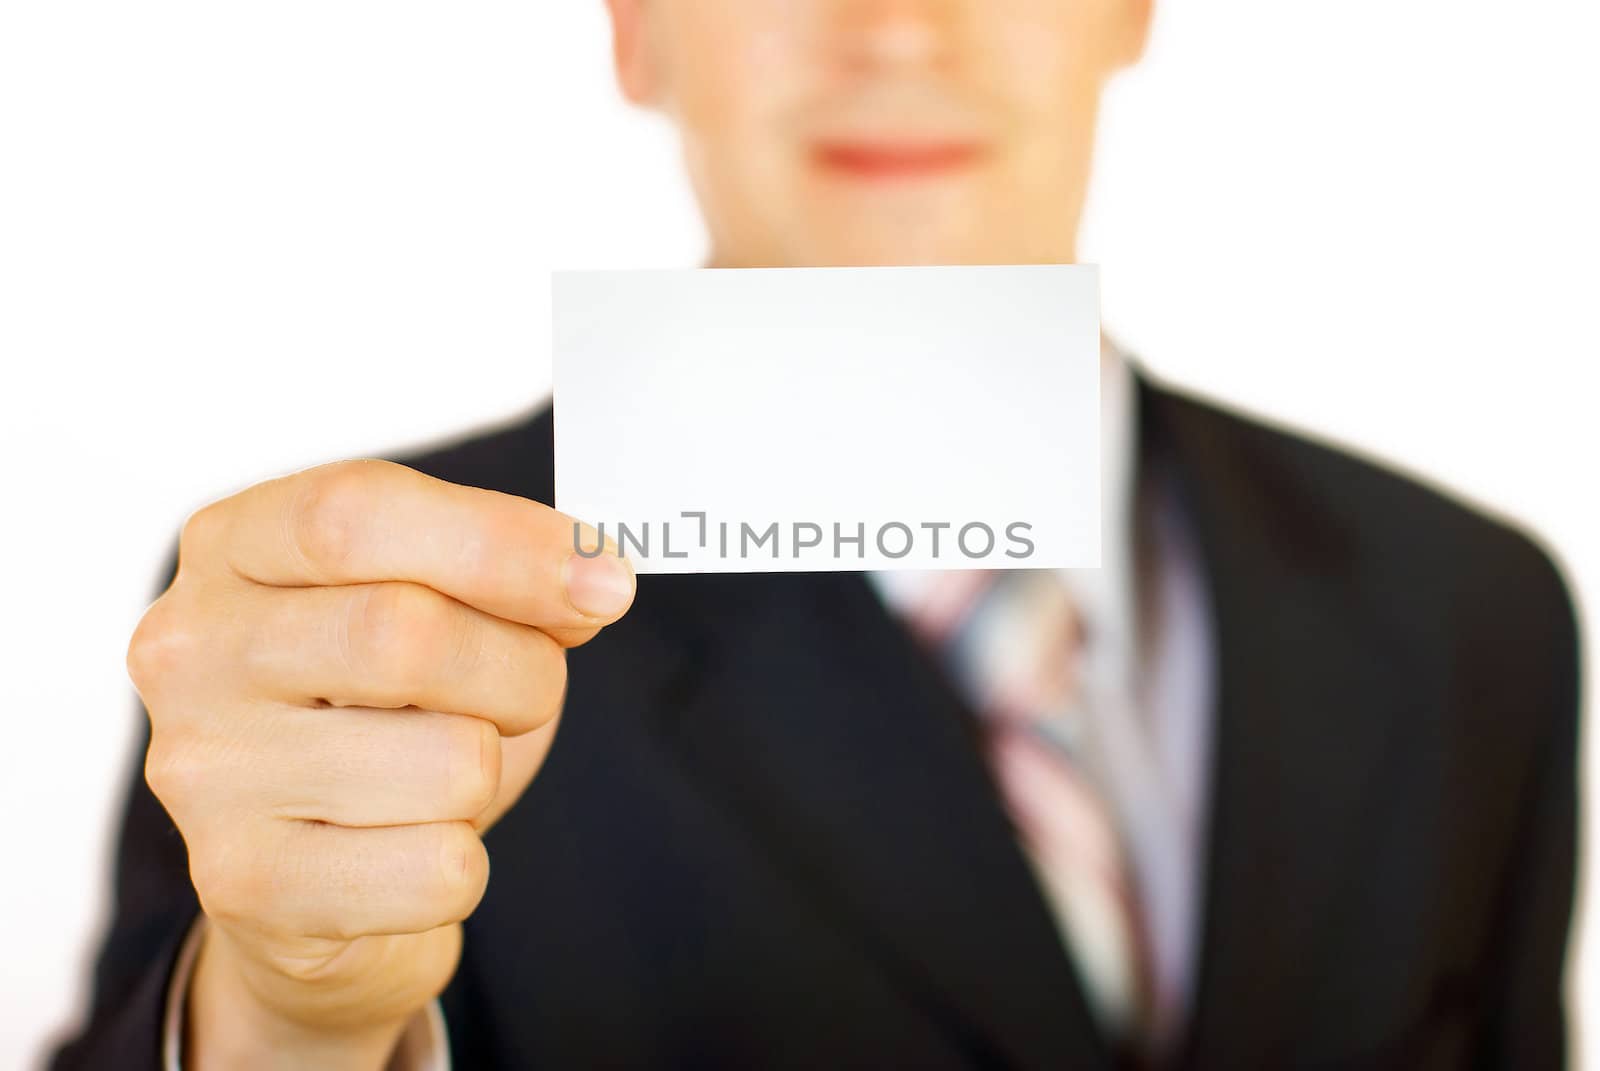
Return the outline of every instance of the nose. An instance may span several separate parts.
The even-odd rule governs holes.
[[[840,58],[848,66],[859,69],[930,66],[942,63],[950,49],[958,2],[954,0],[834,0],[833,36]]]

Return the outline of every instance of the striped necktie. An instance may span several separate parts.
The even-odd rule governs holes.
[[[1147,1024],[1151,989],[1149,957],[1132,875],[1112,810],[1075,754],[1087,691],[1082,670],[1085,635],[1070,594],[1058,573],[1039,570],[955,571],[934,574],[909,613],[908,625],[936,654],[979,715],[984,750],[1003,803],[1063,939],[1073,957],[1090,1004],[1108,1035],[1136,1045]]]

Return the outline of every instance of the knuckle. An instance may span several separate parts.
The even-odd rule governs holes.
[[[530,705],[530,719],[526,729],[531,731],[544,727],[559,714],[564,704],[568,681],[568,668],[565,651],[557,644],[551,642],[543,646],[546,653],[538,668],[537,701]]]
[[[288,520],[288,538],[297,555],[320,575],[337,574],[356,552],[358,527],[370,504],[368,488],[375,475],[373,462],[339,462],[317,468],[296,478],[299,482],[298,493],[293,497]]]
[[[204,506],[190,515],[180,530],[178,544],[180,561],[208,554],[220,543],[226,519],[226,500]]]
[[[205,794],[212,781],[212,772],[200,749],[184,737],[175,738],[168,731],[154,734],[145,756],[144,777],[153,794],[171,810],[186,810],[187,803]]]
[[[129,676],[142,695],[157,690],[189,664],[199,649],[199,634],[179,611],[169,593],[156,601],[144,614],[131,636],[126,656],[126,667]]]
[[[354,668],[366,670],[382,668],[385,659],[393,648],[395,634],[407,628],[408,608],[412,598],[403,584],[378,584],[364,587],[350,605],[350,619],[348,624],[349,648]]]
[[[552,643],[550,647],[552,652],[549,669],[550,691],[551,698],[549,716],[553,717],[559,712],[564,703],[568,685],[568,664],[565,650]]]
[[[444,922],[462,921],[475,910],[486,889],[489,875],[489,859],[483,842],[471,826],[461,821],[437,824],[438,875],[439,887],[443,902]]]
[[[460,645],[461,618],[445,599],[413,584],[395,583],[370,586],[355,608],[349,648],[356,668],[398,688],[421,688],[431,681],[440,660]]]
[[[527,699],[525,703],[526,716],[510,730],[518,734],[542,728],[559,714],[564,703],[568,680],[568,668],[565,649],[558,643],[546,637],[538,637],[529,658],[524,679]]]
[[[452,819],[469,820],[476,817],[489,807],[498,793],[501,770],[501,746],[498,732],[492,723],[478,718],[452,717],[449,721],[448,738],[445,746],[447,766],[446,812]]]

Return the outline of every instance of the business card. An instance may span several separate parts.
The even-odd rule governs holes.
[[[642,573],[1096,567],[1100,557],[1100,338],[1098,273],[1091,265],[559,272],[552,275],[556,507],[601,532]]]

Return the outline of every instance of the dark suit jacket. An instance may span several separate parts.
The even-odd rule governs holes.
[[[632,614],[572,656],[564,725],[544,771],[488,838],[494,874],[443,1002],[457,1068],[720,1067],[1107,1068],[1116,1058],[1094,1028],[1076,979],[969,738],[970,713],[857,574],[643,577]],[[1545,1068],[1560,1065],[1565,1041],[1560,986],[1574,872],[1578,649],[1574,607],[1552,562],[1525,537],[1371,465],[1140,382],[1141,467],[1170,466],[1199,539],[1214,601],[1219,690],[1198,997],[1180,1065],[1199,1068]],[[96,971],[92,1022],[57,1058],[58,1067],[155,1068],[162,999],[177,941],[196,913],[181,837],[140,780],[134,779],[118,855],[115,917]],[[412,461],[447,480],[552,501],[551,417],[547,414]]]

